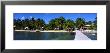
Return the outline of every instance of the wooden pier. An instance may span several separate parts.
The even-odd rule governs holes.
[[[76,31],[75,39],[73,40],[92,40],[89,38],[84,34],[80,31],[78,30],[77,30]]]

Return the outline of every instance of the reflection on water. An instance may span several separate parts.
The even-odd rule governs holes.
[[[73,33],[67,32],[16,32],[18,31],[14,32],[14,40],[74,40],[75,36],[75,33],[71,32]]]

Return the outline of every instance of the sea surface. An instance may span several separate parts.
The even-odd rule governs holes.
[[[14,40],[74,40],[75,37],[75,33],[71,32],[73,33],[67,32],[25,32],[21,31],[23,32],[19,31],[15,31],[14,34]]]
[[[18,31],[14,31],[14,40],[74,40],[75,38],[75,34],[76,36],[75,32],[30,32]],[[97,40],[97,38],[96,34],[94,35],[93,35],[89,33],[84,33],[86,36],[92,40]]]

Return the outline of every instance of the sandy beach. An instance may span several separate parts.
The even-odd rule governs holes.
[[[13,30],[16,31],[32,31],[30,30]]]
[[[46,30],[42,31],[38,30],[14,30],[17,31],[22,31],[33,32],[39,31],[40,32],[68,32],[70,31],[60,30]],[[72,31],[70,32],[74,32],[76,31]]]
[[[33,32],[38,32],[36,31],[41,32],[69,32],[69,31],[61,30],[46,30],[42,31],[38,30],[14,30],[16,31],[20,31]],[[85,30],[80,32],[92,33],[96,33],[96,31],[92,30]],[[74,31],[70,31],[71,32],[76,32]]]
[[[43,31],[39,31],[42,32],[68,32],[70,31],[58,30],[47,30],[49,31],[45,30]],[[74,32],[76,31],[72,31],[70,32]]]

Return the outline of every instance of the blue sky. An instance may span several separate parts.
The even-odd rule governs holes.
[[[62,16],[66,19],[70,19],[74,21],[78,18],[78,17],[83,18],[87,21],[94,21],[97,16],[97,13],[14,13],[13,15],[15,20],[16,19],[22,19],[22,20],[27,18],[30,19],[33,17],[35,17],[35,19],[39,18],[43,19],[48,25],[48,22],[52,19],[57,18],[61,16]]]

